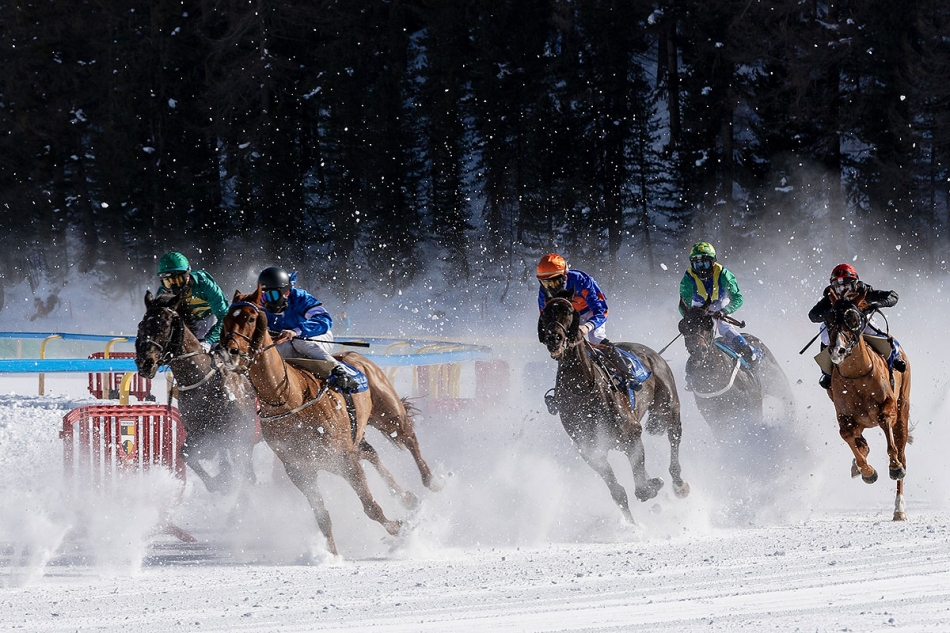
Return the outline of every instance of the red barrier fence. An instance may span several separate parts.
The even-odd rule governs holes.
[[[177,408],[160,405],[97,405],[81,407],[69,412],[63,419],[63,428],[60,434],[63,443],[65,472],[76,484],[89,487],[97,491],[107,491],[120,483],[122,477],[145,471],[155,467],[170,470],[184,485],[185,477],[185,463],[179,454],[187,436]],[[168,522],[159,531],[173,535],[184,541],[194,541],[194,537]]]
[[[119,399],[123,373],[88,373],[89,382],[88,391],[94,397],[100,399]],[[129,388],[129,397],[133,396],[140,401],[155,401],[156,397],[151,394],[151,380],[135,374],[132,378]],[[117,359],[135,359],[136,352],[111,352],[108,358]],[[106,359],[105,352],[96,352],[89,355],[88,359]]]

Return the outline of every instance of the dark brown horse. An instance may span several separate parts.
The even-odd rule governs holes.
[[[367,358],[354,352],[347,352],[336,357],[360,370],[367,378],[370,389],[351,395],[356,418],[350,421],[344,396],[329,387],[325,379],[285,362],[276,349],[268,331],[267,318],[261,307],[260,287],[250,295],[236,293],[223,326],[222,344],[229,352],[233,362],[245,368],[261,402],[261,425],[263,437],[282,463],[290,479],[308,499],[331,554],[338,554],[329,517],[318,484],[318,471],[326,471],[343,477],[358,495],[367,516],[378,522],[392,535],[399,535],[402,523],[387,518],[371,493],[360,460],[369,461],[385,480],[390,491],[409,509],[418,506],[415,494],[403,490],[381,463],[378,454],[365,437],[367,425],[373,426],[397,446],[408,449],[413,455],[424,485],[432,490],[441,489],[442,481],[433,476],[421,455],[407,402],[399,397],[382,370]]]
[[[734,430],[741,431],[753,425],[761,423],[764,417],[763,404],[765,396],[769,395],[779,399],[782,409],[782,417],[791,422],[795,415],[794,397],[785,375],[772,353],[760,339],[748,333],[742,333],[746,340],[759,349],[763,356],[756,361],[754,371],[747,367],[737,354],[726,351],[724,342],[716,337],[714,319],[702,306],[684,308],[684,315],[679,324],[679,329],[684,338],[689,357],[686,368],[687,389],[692,391],[697,407],[709,426],[719,438]]]
[[[189,328],[193,317],[188,303],[184,298],[168,294],[153,295],[148,291],[145,296],[146,312],[138,327],[136,342],[136,364],[139,375],[152,380],[160,366],[169,365],[175,378],[180,415],[187,434],[181,457],[203,482],[208,490],[214,492],[229,492],[236,484],[253,484],[255,478],[252,465],[252,451],[257,422],[255,397],[247,377],[229,370],[228,359],[224,352],[205,352]],[[220,457],[218,475],[212,477],[202,466],[199,460]]]
[[[880,427],[886,437],[890,478],[897,481],[893,520],[905,520],[906,516],[903,494],[903,482],[906,472],[905,446],[911,441],[909,425],[911,377],[909,360],[901,349],[901,356],[907,364],[905,372],[891,372],[885,359],[870,347],[862,334],[868,324],[867,307],[862,296],[855,301],[845,298],[837,299],[826,321],[830,344],[827,350],[833,365],[832,382],[829,394],[835,406],[840,435],[853,452],[852,477],[860,475],[866,483],[874,483],[879,476],[867,460],[869,445],[863,434],[864,429]]]
[[[617,343],[616,347],[634,353],[652,373],[636,396],[636,409],[632,407],[625,390],[614,388],[611,377],[593,360],[591,347],[579,331],[579,315],[568,299],[554,298],[547,302],[538,322],[539,339],[558,363],[555,399],[562,424],[583,458],[606,483],[613,499],[627,520],[634,523],[626,492],[617,479],[608,461],[608,449],[621,450],[627,457],[633,470],[636,497],[643,502],[655,497],[664,482],[659,478],[649,478],[646,472],[641,420],[649,412],[646,429],[651,434],[667,433],[671,448],[670,472],[676,496],[686,497],[690,488],[681,476],[679,450],[682,434],[679,401],[672,372],[666,361],[650,348],[637,343]]]

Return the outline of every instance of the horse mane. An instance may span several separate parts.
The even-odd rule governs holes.
[[[194,325],[197,320],[192,307],[183,294],[165,293],[160,293],[155,295],[149,307],[162,308],[168,308],[176,312],[183,320],[188,329],[194,332]]]

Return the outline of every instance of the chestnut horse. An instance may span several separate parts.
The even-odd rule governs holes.
[[[189,328],[193,317],[187,300],[177,295],[163,294],[154,297],[150,291],[145,294],[146,313],[138,326],[135,361],[139,375],[152,380],[160,366],[169,365],[175,377],[180,415],[188,436],[181,451],[183,460],[199,477],[210,492],[229,492],[236,483],[251,485],[255,480],[252,464],[252,451],[257,422],[255,397],[247,377],[229,370],[229,359],[221,352],[205,352]],[[220,473],[213,478],[202,466],[198,460],[214,457],[216,452],[220,458]]]
[[[686,367],[687,389],[692,391],[698,409],[716,436],[721,437],[731,430],[742,430],[763,420],[763,405],[765,396],[770,395],[779,399],[782,405],[782,414],[790,423],[795,417],[794,397],[785,375],[774,356],[761,340],[751,334],[743,333],[744,337],[764,354],[755,363],[754,372],[744,366],[738,355],[727,352],[715,335],[715,323],[713,317],[701,305],[684,308],[684,315],[679,324],[689,356]]]
[[[862,296],[855,302],[847,298],[837,298],[826,320],[830,344],[827,351],[833,364],[832,382],[829,394],[835,406],[840,435],[853,452],[852,477],[860,476],[868,484],[876,482],[879,475],[868,462],[869,445],[862,431],[876,426],[881,428],[886,438],[890,478],[897,481],[894,516],[894,521],[906,519],[903,491],[903,482],[906,472],[905,447],[911,441],[909,425],[911,377],[909,361],[903,351],[900,352],[907,365],[905,372],[891,372],[885,359],[870,347],[862,335],[868,323],[867,306]]]
[[[255,292],[247,295],[236,292],[223,325],[222,344],[229,352],[233,363],[245,368],[261,403],[261,427],[263,437],[282,463],[290,479],[307,498],[331,554],[338,555],[330,518],[318,485],[317,473],[322,470],[338,475],[347,481],[360,498],[366,515],[378,522],[393,536],[399,535],[402,521],[388,519],[370,492],[360,459],[370,462],[385,480],[390,491],[407,508],[415,508],[419,502],[413,493],[402,490],[365,437],[367,424],[376,428],[393,443],[410,451],[420,472],[424,485],[435,492],[442,487],[441,480],[433,476],[421,455],[407,401],[400,398],[382,370],[367,358],[352,351],[336,357],[360,370],[368,380],[369,390],[351,394],[356,418],[351,423],[344,396],[329,387],[326,379],[284,362],[269,334],[267,317],[261,307],[261,291],[259,287]]]
[[[574,442],[582,457],[606,483],[613,499],[627,521],[634,523],[629,506],[627,493],[618,481],[608,461],[608,449],[621,450],[630,462],[635,480],[635,496],[642,501],[652,499],[663,485],[662,478],[649,478],[646,472],[641,420],[649,412],[646,430],[653,435],[666,431],[671,447],[670,471],[676,496],[682,498],[689,494],[689,486],[681,477],[679,450],[682,434],[679,401],[672,372],[666,361],[650,348],[637,343],[616,343],[618,348],[635,354],[652,373],[636,394],[636,408],[632,407],[627,392],[614,388],[611,378],[593,361],[591,347],[579,330],[579,315],[567,298],[554,298],[547,302],[538,322],[539,339],[558,363],[555,399],[563,427]]]

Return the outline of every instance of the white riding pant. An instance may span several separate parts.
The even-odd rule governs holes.
[[[295,338],[282,342],[275,347],[283,358],[308,358],[318,360],[330,361],[337,365],[338,361],[330,354],[331,346],[330,344],[333,340],[332,331],[326,333],[312,339]]]

